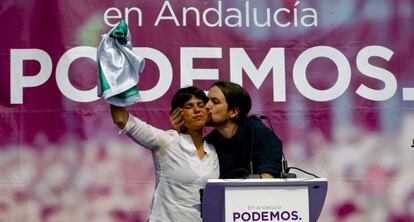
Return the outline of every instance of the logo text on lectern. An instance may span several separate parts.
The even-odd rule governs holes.
[[[263,211],[259,212],[255,211],[251,211],[249,212],[233,212],[233,222],[237,222],[258,221],[299,221],[303,219],[299,216],[298,211]]]

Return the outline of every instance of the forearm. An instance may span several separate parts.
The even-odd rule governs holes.
[[[124,129],[128,120],[128,115],[129,115],[125,108],[126,107],[117,107],[119,106],[110,105],[111,114],[113,122],[121,129]]]
[[[152,126],[143,121],[126,111],[124,107],[111,106],[111,111],[113,122],[121,129],[120,133],[124,133],[127,135],[137,143],[149,149],[154,150],[160,147],[165,147],[168,143],[172,141],[173,137],[165,131]]]

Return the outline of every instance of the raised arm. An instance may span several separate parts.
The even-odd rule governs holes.
[[[111,115],[114,123],[128,136],[136,142],[149,149],[154,150],[163,147],[165,148],[173,139],[173,135],[165,131],[152,126],[153,125],[148,124],[131,114],[127,112],[126,108],[110,105]]]

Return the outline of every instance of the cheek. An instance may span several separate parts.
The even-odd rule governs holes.
[[[211,105],[209,108],[209,112],[217,112],[219,106],[217,105]]]
[[[205,115],[209,114],[208,113],[208,111],[205,107],[204,109],[201,109],[201,112]]]
[[[191,113],[187,111],[183,111],[182,116],[184,120],[192,119],[191,118]]]
[[[187,113],[185,113],[184,111],[183,116],[184,121],[191,119],[191,115]]]
[[[223,106],[217,106],[216,108],[215,106],[214,113],[220,114],[225,112],[225,110]]]

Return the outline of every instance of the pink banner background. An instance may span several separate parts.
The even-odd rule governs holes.
[[[160,98],[130,106],[129,110],[149,123],[164,129],[171,128],[168,121],[169,103],[173,93],[181,86],[183,67],[191,65],[197,69],[217,69],[218,79],[231,80],[231,48],[242,48],[258,69],[272,48],[284,48],[286,101],[274,102],[273,91],[281,85],[273,85],[273,75],[269,73],[258,89],[245,69],[243,76],[243,84],[254,100],[252,114],[268,115],[276,132],[283,141],[285,153],[291,166],[299,167],[328,179],[329,189],[320,221],[392,221],[414,221],[414,181],[411,170],[414,164],[414,150],[411,146],[414,138],[414,105],[412,92],[403,90],[414,88],[413,50],[414,46],[414,2],[410,0],[376,0],[294,1],[249,1],[251,17],[254,8],[263,16],[268,8],[272,13],[281,8],[291,11],[279,17],[282,22],[293,22],[307,14],[304,9],[314,9],[317,13],[318,26],[306,27],[302,25],[281,27],[272,22],[270,28],[244,24],[240,27],[209,27],[203,23],[199,26],[189,17],[186,26],[182,25],[182,7],[195,7],[201,12],[209,8],[216,8],[221,4],[224,21],[226,9],[238,7],[244,16],[246,2],[237,0],[222,1],[172,1],[171,5],[180,21],[180,27],[171,20],[163,20],[158,27],[155,22],[164,2],[144,0],[138,1],[17,1],[5,0],[0,3],[0,26],[3,30],[0,41],[0,221],[145,221],[154,186],[153,166],[150,153],[118,133],[110,118],[108,106],[103,100],[80,102],[67,97],[57,83],[59,75],[68,76],[71,85],[82,91],[92,90],[96,85],[96,62],[78,51],[74,55],[80,57],[71,63],[67,74],[58,72],[58,65],[70,60],[66,53],[81,46],[95,51],[102,35],[112,28],[105,21],[105,11],[112,7],[122,11],[136,7],[142,11],[142,25],[135,13],[128,18],[133,47],[159,50],[168,60],[172,69],[172,81]],[[325,102],[314,101],[302,95],[293,79],[295,63],[300,55],[310,49],[319,46],[329,46],[341,52],[350,64],[351,72],[350,84],[342,95]],[[398,86],[392,97],[383,101],[375,101],[361,97],[356,92],[361,83],[378,90],[384,88],[384,82],[362,74],[357,65],[357,57],[362,49],[371,46],[381,46],[394,52],[388,61],[379,57],[371,58],[368,62],[393,74]],[[20,67],[24,76],[38,77],[39,72],[47,70],[46,65],[37,61],[38,57],[20,62],[12,55],[21,49],[30,58],[29,48],[44,51],[51,61],[50,76],[38,86],[22,88],[22,102],[13,102],[13,93],[19,93],[12,80],[19,79],[18,72],[11,67]],[[337,66],[329,59],[321,58],[311,62],[306,70],[307,79],[312,86],[320,90],[332,87],[339,77]],[[193,64],[181,64],[183,57],[179,50],[191,47],[219,48],[221,58],[195,58]],[[141,90],[152,90],[164,76],[160,75],[160,69],[154,61],[147,59],[146,67],[138,85]],[[200,78],[192,83],[206,91],[213,81]],[[209,22],[216,18],[210,14]],[[110,19],[114,24],[118,19]]]

